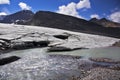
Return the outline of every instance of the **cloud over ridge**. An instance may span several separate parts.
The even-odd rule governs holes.
[[[31,7],[26,4],[26,3],[21,2],[18,4],[22,10],[31,10]]]
[[[84,8],[89,9],[87,8],[91,8],[91,5],[89,0],[81,0],[77,3],[72,2],[66,5],[59,6],[59,10],[56,12],[58,13],[72,16],[80,18],[84,18],[81,16],[80,16],[77,10]]]

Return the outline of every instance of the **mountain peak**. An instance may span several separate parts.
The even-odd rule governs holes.
[[[101,18],[103,19],[100,19],[100,21],[109,21],[109,20],[105,18]]]
[[[88,21],[95,22],[99,20],[100,19],[94,18],[93,18]]]
[[[13,14],[9,15],[8,15],[0,22],[5,23],[15,23],[17,21],[18,22],[19,21],[20,22],[27,21],[31,19],[33,19],[31,18],[35,15],[34,14],[32,11],[28,10],[21,10],[23,11],[19,11]]]

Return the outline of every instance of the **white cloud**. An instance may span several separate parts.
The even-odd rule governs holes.
[[[112,13],[109,17],[112,21],[120,23],[120,11]]]
[[[77,10],[84,8],[90,8],[90,4],[89,0],[83,0],[78,3],[76,3],[72,2],[67,5],[65,5],[59,6],[59,10],[56,12],[58,13],[72,16],[80,18],[81,18],[85,19],[81,16],[80,16],[78,11]],[[84,5],[83,6],[83,4],[84,4]]]
[[[0,0],[0,4],[10,4],[10,0]]]
[[[4,12],[0,12],[0,16],[2,15],[6,15],[8,14]]]
[[[89,17],[94,18],[100,19],[100,16],[97,14],[93,14]]]
[[[91,5],[89,0],[81,0],[79,1],[81,2],[77,3],[77,7],[78,9],[85,8],[91,8]]]
[[[18,4],[22,10],[30,10],[32,8],[25,3],[21,2]]]
[[[56,12],[63,14],[77,17],[82,18],[77,11],[76,6],[77,5],[73,2],[69,3],[66,7],[65,5],[60,6],[58,11]]]

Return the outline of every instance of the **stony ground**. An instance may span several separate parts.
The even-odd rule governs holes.
[[[114,70],[103,68],[95,68],[90,70],[90,74],[84,78],[82,79],[75,79],[78,80],[120,80],[120,70]]]
[[[37,54],[31,55],[33,56],[27,55],[27,56],[22,58],[19,60],[9,64],[3,65],[5,66],[0,66],[0,80],[11,80],[9,79],[16,80],[120,80],[120,63],[113,63],[115,62],[110,63],[106,61],[106,62],[103,61],[102,63],[94,60],[95,61],[87,60],[79,56],[61,55],[50,55],[44,56],[46,55],[41,55],[41,57]],[[111,59],[110,61],[112,61]]]

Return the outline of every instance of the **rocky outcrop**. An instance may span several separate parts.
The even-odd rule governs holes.
[[[80,47],[82,48],[77,47],[71,48],[72,47],[59,46],[52,46],[54,47],[50,47],[48,48],[48,52],[59,52],[66,51],[70,51],[82,49],[86,49],[88,48],[84,48]]]
[[[40,47],[47,47],[50,42],[48,41],[37,41],[39,42],[34,41],[32,42],[28,42],[16,43],[12,43],[10,48],[12,49],[16,49],[14,50],[18,49],[16,50],[23,49],[33,48]]]
[[[120,47],[120,41],[116,42],[111,46],[113,46]]]
[[[19,59],[21,58],[16,56],[11,56],[9,57],[0,59],[0,66],[13,62],[18,60]]]
[[[37,41],[33,39],[35,36],[34,35],[35,33],[29,33],[29,34],[25,34],[19,37],[10,40],[7,39],[0,39],[0,43],[1,45],[0,45],[0,50],[14,49],[14,50],[17,50],[17,49],[27,49],[27,48],[35,48],[35,47],[47,47],[50,42],[50,41],[47,40],[38,40]],[[29,38],[29,40],[26,41],[27,38]],[[30,36],[33,38],[30,38]],[[33,36],[32,36],[33,35]],[[39,35],[40,36],[40,35]]]

